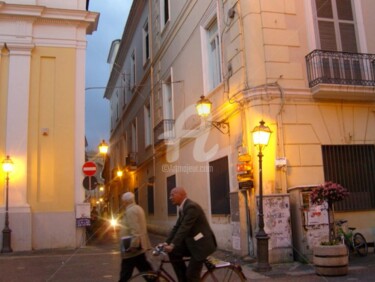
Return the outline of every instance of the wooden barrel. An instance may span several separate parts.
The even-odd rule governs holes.
[[[313,261],[315,268],[316,274],[324,276],[338,276],[347,275],[348,271],[348,263],[349,261],[347,247],[343,244],[339,244],[341,245],[323,246],[324,245],[315,246],[313,252]]]

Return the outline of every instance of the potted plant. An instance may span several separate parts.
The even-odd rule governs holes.
[[[348,270],[348,252],[345,245],[341,241],[336,239],[334,223],[334,203],[342,200],[349,195],[349,191],[340,184],[329,181],[323,184],[318,186],[312,190],[310,197],[312,204],[319,205],[326,203],[328,207],[328,226],[329,232],[328,236],[329,240],[321,242],[319,246],[314,246],[314,251],[313,262],[315,266],[316,273],[319,275],[330,276],[346,275]]]
[[[326,244],[334,244],[336,237],[334,225],[334,203],[342,200],[349,195],[349,191],[340,184],[332,182],[333,181],[328,181],[323,184],[318,186],[311,191],[310,197],[312,204],[319,205],[323,205],[321,204],[327,203],[328,207],[328,216],[329,234],[328,233],[329,242]]]

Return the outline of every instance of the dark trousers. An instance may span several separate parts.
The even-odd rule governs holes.
[[[198,261],[193,258],[188,250],[184,248],[185,249],[178,249],[174,250],[169,254],[169,258],[171,262],[179,282],[199,282],[203,266],[204,261]],[[183,257],[186,257],[189,256],[190,260],[187,266],[183,260]]]
[[[121,268],[120,278],[119,282],[127,282],[131,277],[133,273],[134,268],[137,268],[138,271],[141,272],[152,270],[152,266],[151,265],[146,258],[145,253],[142,253],[142,254],[132,257],[124,259],[122,259]]]

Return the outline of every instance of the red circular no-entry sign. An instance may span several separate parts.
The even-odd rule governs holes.
[[[89,161],[85,163],[84,164],[82,168],[83,173],[87,176],[91,176],[95,175],[95,174],[97,170],[96,164],[94,162],[90,161]]]

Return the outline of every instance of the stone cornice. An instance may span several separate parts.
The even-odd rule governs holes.
[[[99,13],[82,10],[74,10],[64,9],[50,8],[43,6],[29,5],[7,4],[3,2],[0,2],[0,20],[6,19],[14,21],[21,20],[26,20],[35,22],[40,23],[51,23],[70,24],[75,23],[77,27],[82,25],[86,27],[86,32],[90,34],[97,29]]]
[[[32,49],[36,46],[33,44],[17,43],[13,43],[13,42],[11,43],[6,43],[6,45],[10,52],[10,54],[30,54]]]

